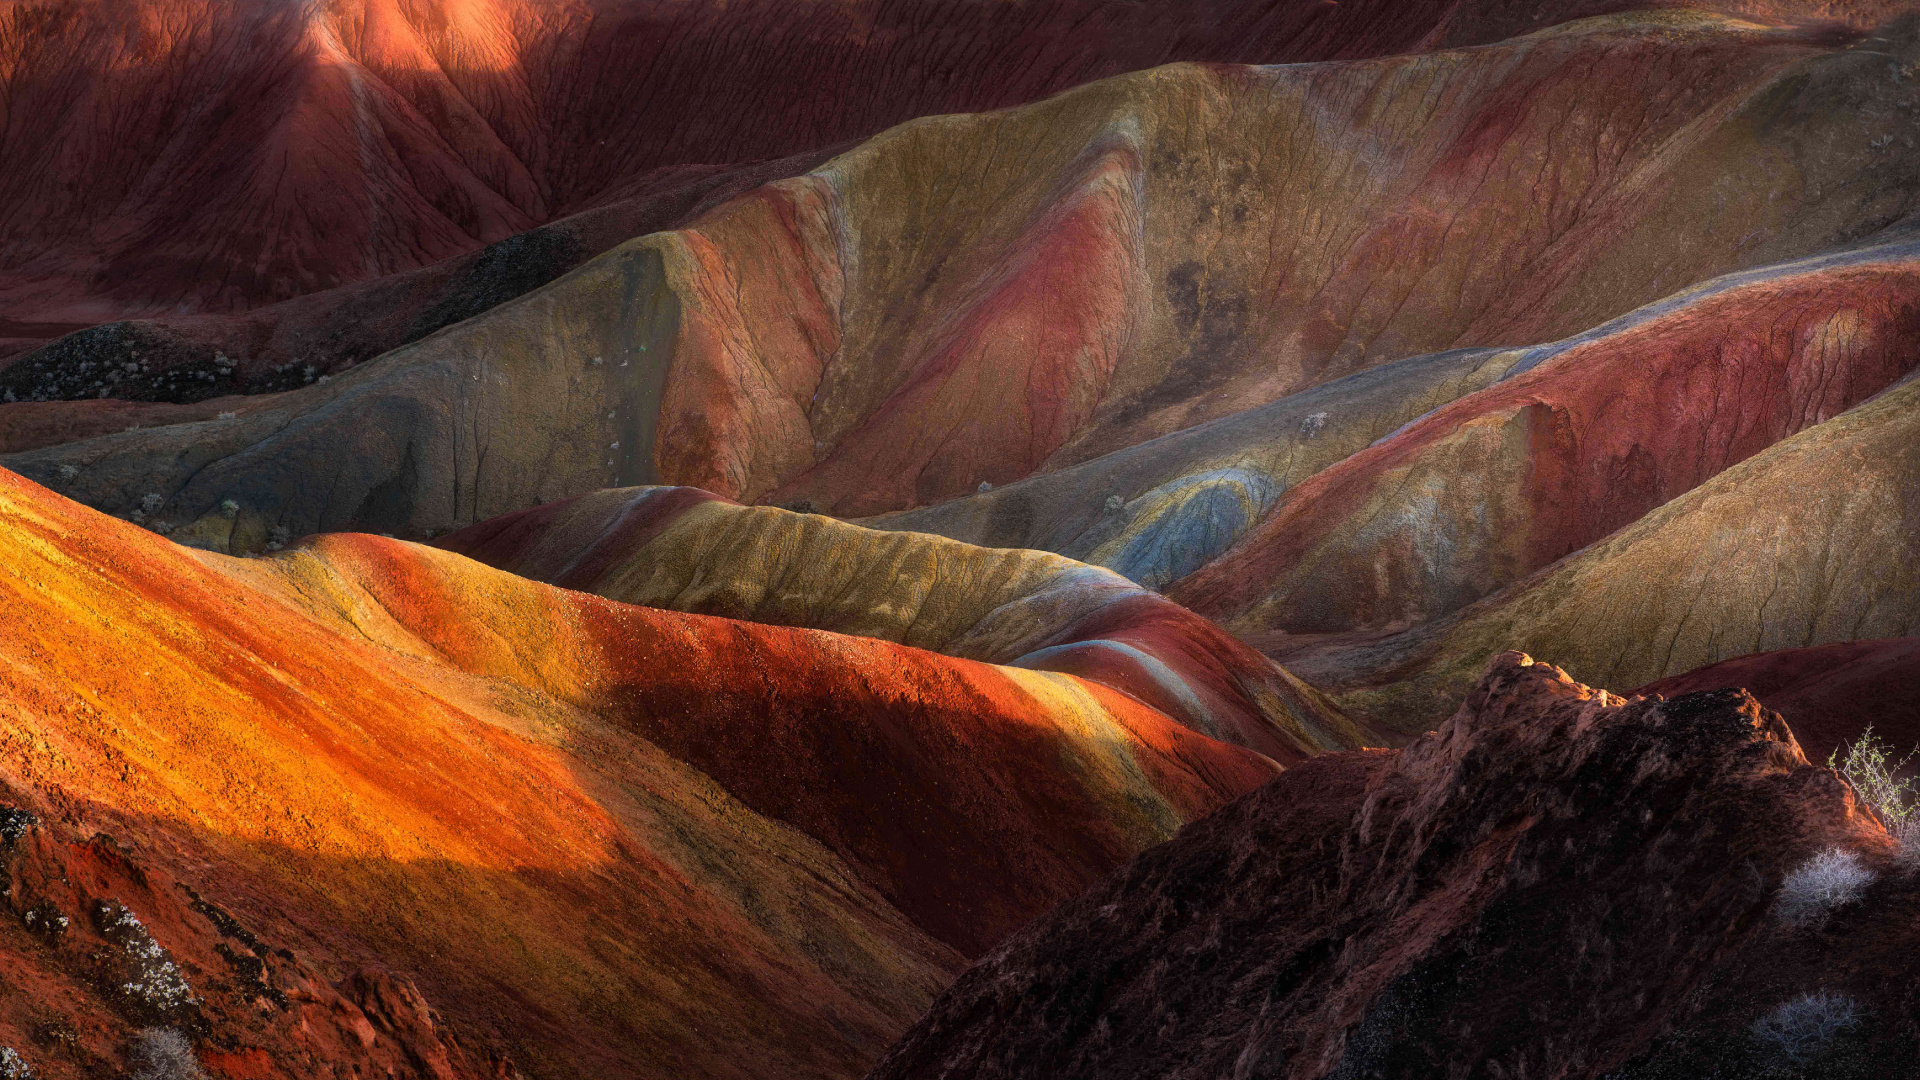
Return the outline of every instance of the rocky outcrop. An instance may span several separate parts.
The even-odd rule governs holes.
[[[1214,814],[1015,936],[965,974],[870,1075],[876,1080],[1043,1077],[1344,1078],[1377,1077],[1642,1078],[1696,1075],[1893,1077],[1920,1057],[1913,958],[1920,955],[1919,882],[1889,866],[1890,838],[1832,771],[1809,764],[1782,720],[1739,691],[1621,700],[1516,653],[1499,657],[1456,715],[1405,749],[1321,756]],[[1838,846],[1883,876],[1816,928],[1792,927],[1773,915],[1783,880],[1820,850]],[[1794,1061],[1754,1026],[1781,1022],[1778,1007],[1815,993],[1845,1000],[1853,1021],[1824,1042],[1808,1037]]]
[[[1653,682],[1637,692],[1673,696],[1712,689],[1743,688],[1786,719],[1811,760],[1822,763],[1837,749],[1860,738],[1867,725],[1901,757],[1920,744],[1920,638],[1853,641],[1737,657]]]

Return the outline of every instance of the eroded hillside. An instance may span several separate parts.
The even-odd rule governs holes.
[[[0,29],[0,1080],[181,1076],[716,1077],[1274,1077],[1899,1078],[1917,1050],[1919,805],[1903,787],[1919,655],[1920,19],[1884,2],[1315,2],[465,0],[11,0]],[[1859,764],[1868,728],[1892,745],[1885,776]],[[1840,889],[1807,916],[1807,873]]]

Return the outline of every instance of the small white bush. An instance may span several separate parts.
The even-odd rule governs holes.
[[[162,1017],[197,1008],[200,1003],[175,963],[130,909],[116,902],[100,902],[95,918],[103,936],[121,949],[129,961],[130,980],[120,984],[119,991],[131,1002]]]
[[[1895,858],[1897,866],[1910,873],[1920,869],[1920,815],[1894,824],[1889,830],[1898,846]]]
[[[35,1075],[22,1056],[10,1047],[0,1047],[0,1080],[35,1080]]]
[[[1786,877],[1782,883],[1775,905],[1776,914],[1789,925],[1804,926],[1819,923],[1833,910],[1858,901],[1866,888],[1876,879],[1876,874],[1864,865],[1857,854],[1837,848],[1830,848],[1816,855]]]
[[[1755,1040],[1797,1064],[1807,1062],[1823,1054],[1837,1035],[1859,1023],[1857,1009],[1852,999],[1823,992],[1816,994],[1807,994],[1781,1005],[1769,1013],[1755,1020],[1750,1029]]]
[[[148,1028],[136,1035],[129,1050],[130,1080],[207,1080],[186,1038],[174,1029]]]

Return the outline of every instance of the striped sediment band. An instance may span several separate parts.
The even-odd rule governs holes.
[[[629,603],[873,637],[972,660],[1073,673],[1121,689],[1199,732],[1246,746],[1284,763],[1367,740],[1313,690],[1212,624],[1112,571],[1036,550],[986,548],[926,534],[872,530],[820,515],[738,505],[692,489],[638,488],[608,490],[506,516],[445,537],[438,544],[506,570]]]

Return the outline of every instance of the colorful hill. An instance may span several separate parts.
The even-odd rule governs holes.
[[[985,549],[925,534],[876,532],[819,515],[735,504],[694,488],[612,489],[504,516],[442,538],[435,544],[513,573],[629,603],[871,637],[983,662],[1069,673],[1114,686],[1201,733],[1250,748],[1283,764],[1369,741],[1318,694],[1218,627],[1113,573],[1038,551]]]
[[[1711,283],[1569,340],[1502,356],[1506,372],[1496,384],[1445,405],[1295,487],[1231,551],[1171,586],[1170,596],[1246,632],[1307,634],[1404,627],[1446,615],[1614,532],[1781,439],[1838,416],[1908,375],[1920,361],[1920,248],[1907,241],[1743,274]]]
[[[0,0],[0,1080],[707,1078],[1167,1077],[1891,1080],[1918,1053],[1913,805],[1813,764],[1870,726],[1900,754],[1920,740],[1920,17],[1887,0],[1554,0],[1124,3],[1101,0]],[[1775,917],[1797,871],[1835,845],[1862,885],[1820,922]],[[1857,1010],[1780,1064],[1781,1012],[1817,992]]]
[[[1570,673],[1599,683],[1635,687],[1734,657],[1805,646],[1920,635],[1920,502],[1920,380],[1908,379],[1861,405],[1753,455],[1594,544],[1455,613],[1396,634],[1339,636],[1273,649],[1295,673],[1328,690],[1354,717],[1415,733],[1444,717],[1462,697],[1487,653],[1507,642],[1561,657]]]
[[[1149,588],[1161,589],[1219,558],[1294,485],[1364,449],[1452,399],[1495,382],[1514,366],[1513,350],[1467,349],[1410,358],[1340,378],[1276,401],[985,492],[919,509],[862,520],[869,527],[929,532],[984,545],[1043,549],[1107,567]]]
[[[96,991],[87,950],[105,938],[85,921],[100,903],[124,904],[173,955],[200,1008],[184,1025],[262,1075],[304,1075],[354,1008],[374,1009],[355,971],[391,972],[474,1062],[509,1058],[530,1075],[589,1076],[612,1070],[658,1076],[854,1076],[906,1024],[963,960],[1181,825],[1278,771],[1266,758],[1197,734],[1125,695],[1070,676],[974,663],[879,641],[632,607],[538,584],[441,551],[375,537],[330,536],[259,561],[197,554],[0,473],[0,611],[8,628],[0,679],[1,803],[40,819],[40,832],[9,827],[8,983],[46,990],[0,1002],[0,1044],[23,1047],[49,1008],[81,1029],[56,1077],[117,1060],[127,1030],[153,1021],[142,1005]],[[68,919],[70,936],[33,941],[31,912]],[[348,1056],[400,1052],[378,1040]]]
[[[1705,15],[1595,19],[1485,48],[1379,60],[1278,67],[1176,66],[1105,80],[1020,109],[909,122],[801,176],[759,188],[678,230],[628,242],[541,289],[331,380],[252,405],[224,428],[174,424],[7,456],[6,465],[117,514],[157,494],[166,520],[191,523],[232,499],[247,517],[297,533],[350,526],[417,537],[599,487],[660,482],[698,486],[741,501],[800,502],[847,516],[910,508],[1067,466],[1406,356],[1464,345],[1528,345],[1576,334],[1722,272],[1812,255],[1896,218],[1911,199],[1899,130],[1900,48]],[[1595,91],[1593,72],[1617,81],[1618,92]]]
[[[1440,44],[1485,42],[1621,4],[1578,0],[1531,12],[1502,3],[1267,4],[1222,0],[1191,9],[1150,5],[863,1],[828,5],[772,0],[717,5],[656,0],[429,0],[357,0],[323,5],[247,0],[12,0],[0,21],[0,61],[9,119],[0,156],[43,165],[9,172],[0,193],[6,335],[25,342],[107,319],[203,310],[228,313],[425,265],[605,201],[657,168],[781,158],[865,137],[914,116],[1015,106],[1094,79],[1175,61],[1281,62],[1392,54]],[[1876,24],[1893,5],[1871,0],[1800,10],[1768,0],[1746,0],[1745,11]]]

